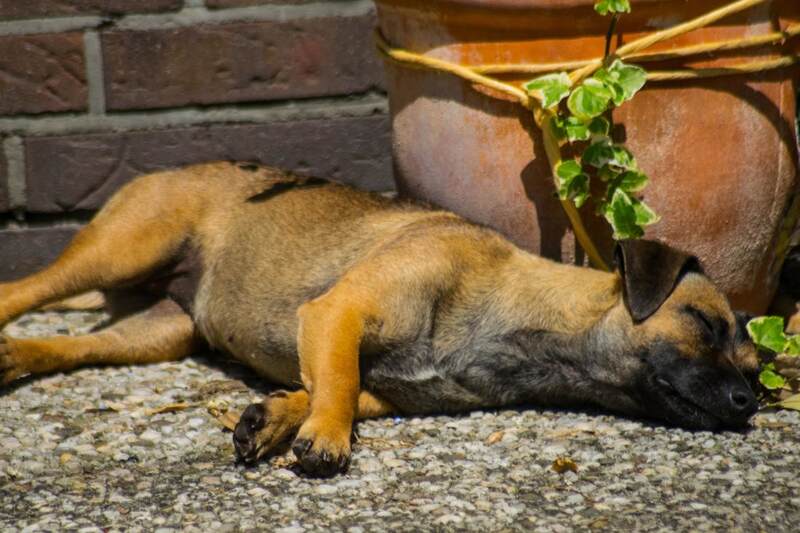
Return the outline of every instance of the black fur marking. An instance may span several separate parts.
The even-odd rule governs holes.
[[[283,182],[276,182],[267,189],[248,198],[246,202],[253,203],[262,202],[271,198],[283,192],[300,187],[310,187],[326,185],[332,183],[328,181],[320,178],[312,178],[299,177],[295,180]]]
[[[255,163],[238,163],[237,166],[240,169],[244,170],[248,172],[255,172],[261,168],[262,168],[259,164]]]
[[[703,343],[712,350],[724,350],[730,342],[730,335],[728,322],[723,318],[719,316],[711,316],[691,305],[686,305],[684,310],[694,321],[699,327],[702,333]]]
[[[258,432],[265,427],[267,419],[267,412],[263,404],[259,403],[249,405],[243,413],[233,432],[233,441],[237,456],[241,460],[249,463],[255,461],[258,452],[255,439]]]

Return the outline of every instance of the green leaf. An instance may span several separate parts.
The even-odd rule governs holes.
[[[621,173],[606,165],[598,170],[598,175],[602,181],[607,182],[615,182]],[[619,185],[617,184],[615,188]]]
[[[639,226],[644,226],[651,225],[659,221],[660,217],[646,204],[640,200],[632,198],[634,210],[636,215],[636,224]]]
[[[594,74],[593,78],[597,80],[605,86],[611,94],[615,106],[619,106],[624,102],[629,100],[645,85],[647,77],[646,71],[640,67],[627,64],[617,59],[607,68],[601,68]]]
[[[771,390],[781,389],[785,386],[786,382],[785,378],[776,373],[773,362],[763,366],[763,368],[759,375],[759,380],[764,387]]]
[[[589,125],[577,118],[571,116],[567,118],[565,127],[568,139],[572,142],[577,141],[584,141],[589,140],[591,135],[589,129]]]
[[[800,411],[800,394],[796,394],[789,397],[777,403],[776,405],[785,409],[789,409],[796,410]]]
[[[749,334],[754,343],[759,347],[768,349],[776,353],[781,353],[786,349],[787,341],[784,332],[784,318],[777,316],[762,316],[749,321],[746,327]]]
[[[607,108],[613,94],[606,87],[603,83],[593,78],[589,78],[583,82],[580,86],[573,90],[568,99],[567,105],[572,114],[582,120],[588,121],[602,114]]]
[[[542,108],[550,108],[556,105],[562,100],[569,95],[571,85],[571,81],[569,77],[564,71],[560,73],[549,74],[527,82],[524,86],[527,91],[540,91],[542,98]]]
[[[571,142],[589,140],[591,136],[590,129],[590,125],[574,116],[569,116],[565,118],[556,117],[551,123],[559,139],[567,139]]]
[[[800,335],[794,335],[787,338],[787,343],[784,349],[784,353],[788,355],[795,356],[800,356]]]
[[[559,198],[563,200],[569,199],[573,200],[579,209],[585,203],[589,196],[589,176],[583,172],[581,165],[576,159],[563,161],[556,166],[556,174],[558,185],[558,190]]]
[[[618,186],[626,192],[638,192],[644,189],[649,180],[648,176],[641,172],[637,171],[626,171],[621,174]]]
[[[609,13],[629,13],[631,9],[629,0],[598,0],[594,6],[595,11],[601,15],[605,15]]]
[[[621,105],[625,100],[625,92],[622,86],[618,82],[615,75],[604,68],[600,68],[593,76],[593,78],[601,82],[610,92],[612,96],[612,100],[615,106]]]
[[[589,176],[586,174],[581,174],[573,179],[570,184],[567,193],[568,197],[573,200],[576,207],[579,208],[583,206],[589,197],[590,193],[589,188]]]
[[[606,118],[602,117],[596,117],[589,123],[588,128],[591,135],[602,136],[608,136],[610,129],[610,123]]]
[[[604,211],[604,216],[613,228],[614,232],[613,238],[617,240],[637,238],[641,237],[644,233],[642,229],[637,223],[637,213],[635,208],[633,199],[621,189],[616,188],[613,193],[611,200],[606,204]]]
[[[616,82],[624,90],[624,100],[627,101],[633,98],[638,91],[644,86],[647,80],[647,73],[643,68],[633,65],[629,65],[618,59],[616,59],[608,69],[609,73],[613,76]]]
[[[582,156],[583,163],[597,168],[602,168],[607,165],[613,170],[619,172],[626,170],[635,170],[637,167],[634,157],[627,149],[619,145],[612,144],[608,140],[604,139],[589,146],[584,152]]]

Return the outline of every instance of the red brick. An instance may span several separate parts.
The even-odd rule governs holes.
[[[0,255],[3,259],[0,263],[0,281],[5,281],[18,279],[36,271],[51,263],[66,246],[77,231],[80,226],[75,226],[0,230]]]
[[[7,163],[4,151],[0,144],[0,213],[8,211],[9,207],[8,189],[7,172]]]
[[[47,112],[84,110],[87,106],[87,90],[83,52],[83,42],[81,33],[69,33],[0,37],[0,110],[0,114],[36,113]]]
[[[284,23],[270,22],[212,25],[164,30],[132,31],[111,31],[102,36],[108,109],[116,110],[145,109],[197,104],[209,104],[323,96],[363,92],[382,84],[382,68],[374,50],[371,34],[374,23],[374,15],[298,20]]]
[[[372,190],[388,190],[393,188],[390,151],[390,123],[385,116],[250,125],[215,126],[157,131],[82,135],[74,136],[30,138],[25,141],[27,168],[27,190],[28,208],[31,212],[52,213],[96,209],[125,182],[142,173],[194,163],[215,160],[255,161],[320,177],[334,179]]]
[[[0,3],[0,19],[13,19],[47,17],[95,14],[112,14],[158,12],[180,9],[183,4],[182,0],[31,0],[5,0]]]

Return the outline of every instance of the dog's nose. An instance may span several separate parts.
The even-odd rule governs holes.
[[[730,405],[732,412],[739,417],[746,419],[753,415],[757,411],[758,405],[754,393],[745,385],[734,385],[731,389],[729,395]]]

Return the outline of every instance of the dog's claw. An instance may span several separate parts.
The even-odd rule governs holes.
[[[0,335],[0,386],[4,386],[25,375],[27,371],[21,367],[13,350],[6,336]]]
[[[242,414],[233,432],[233,441],[236,452],[237,458],[247,463],[254,463],[257,459],[258,450],[256,436],[258,432],[266,426],[268,415],[267,411],[263,404],[259,403],[249,405]]]
[[[343,454],[338,456],[326,450],[318,451],[314,450],[312,441],[305,439],[298,439],[293,443],[292,450],[296,457],[302,468],[308,475],[316,477],[330,477],[345,470],[349,464],[349,454]]]

